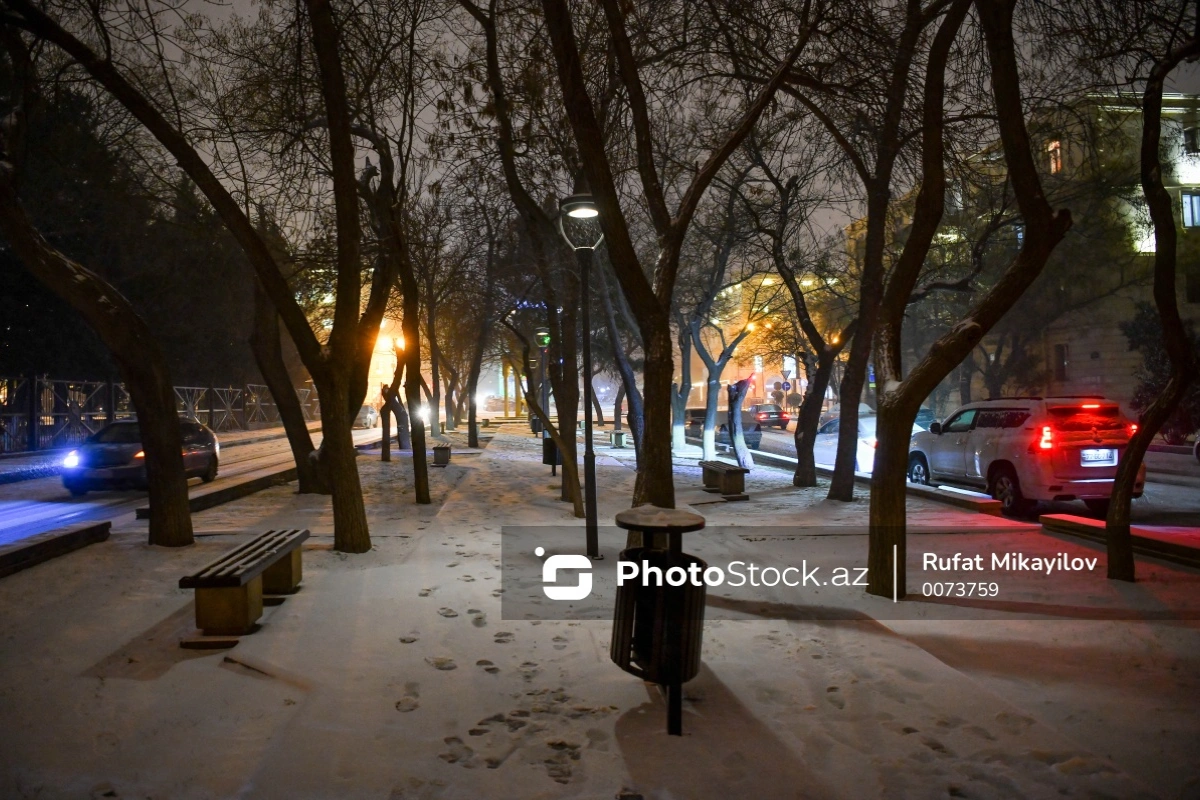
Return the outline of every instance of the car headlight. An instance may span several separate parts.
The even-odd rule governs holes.
[[[75,468],[79,466],[80,462],[78,451],[72,451],[63,459],[62,466],[66,468]]]

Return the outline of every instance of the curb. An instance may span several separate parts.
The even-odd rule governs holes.
[[[988,497],[975,497],[973,493],[941,489],[937,487],[915,484],[906,481],[906,491],[910,495],[993,516],[1001,516],[1001,502]],[[794,470],[796,463],[795,458],[758,450],[750,450],[755,462],[764,465]],[[855,473],[855,483],[869,487],[871,480],[870,474]],[[817,474],[827,477],[833,475],[833,470],[825,467],[816,466]],[[688,443],[699,444],[701,440],[687,438]]]
[[[1186,566],[1200,568],[1200,550],[1180,544],[1169,542],[1132,532],[1139,529],[1134,525],[1131,530],[1132,548],[1133,552]],[[1039,519],[1044,531],[1074,536],[1104,544],[1107,540],[1104,522],[1068,514],[1041,515]]]
[[[111,527],[111,521],[103,521],[81,524],[46,532],[21,540],[17,543],[0,548],[0,578],[4,577],[97,542],[108,540]]]
[[[287,483],[297,479],[297,469],[290,453],[281,463],[272,467],[264,467],[246,475],[239,476],[234,483],[223,486],[215,486],[204,487],[189,493],[189,511],[193,513],[211,508],[249,495],[270,487]],[[356,450],[367,450],[380,444],[381,434],[379,438],[355,444]],[[149,505],[136,508],[136,519],[147,519],[149,515]]]

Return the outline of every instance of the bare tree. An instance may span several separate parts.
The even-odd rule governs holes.
[[[0,123],[0,229],[23,265],[45,285],[79,312],[102,340],[117,363],[138,416],[150,499],[149,544],[175,547],[194,543],[182,449],[182,437],[175,407],[174,391],[166,360],[150,329],[125,297],[110,282],[49,244],[28,216],[18,196],[19,170],[16,154],[21,152],[27,117],[32,112],[37,93],[35,67],[28,48],[16,30],[0,24],[0,36],[13,73],[13,91],[7,116]]]
[[[1135,567],[1130,530],[1130,510],[1133,488],[1148,445],[1181,401],[1197,372],[1197,357],[1179,313],[1176,295],[1176,262],[1178,239],[1171,199],[1163,184],[1161,157],[1162,99],[1164,82],[1180,62],[1200,58],[1200,9],[1196,9],[1193,32],[1152,63],[1142,96],[1141,183],[1153,224],[1155,245],[1153,295],[1162,325],[1164,342],[1171,366],[1171,376],[1165,388],[1141,416],[1139,428],[1131,438],[1119,463],[1106,523],[1108,572],[1109,579],[1135,581]]]
[[[617,279],[640,330],[645,356],[645,425],[633,503],[675,506],[671,456],[671,394],[673,350],[671,331],[671,306],[684,240],[701,199],[718,172],[756,124],[807,44],[820,13],[807,3],[790,30],[798,30],[794,44],[771,77],[711,149],[705,161],[684,184],[675,214],[668,209],[667,193],[658,161],[644,76],[628,27],[625,9],[615,0],[604,0],[603,7],[617,74],[623,88],[629,121],[628,146],[634,152],[642,194],[658,242],[652,279],[648,277],[636,248],[621,200],[613,160],[583,69],[583,61],[566,0],[543,0],[542,7],[558,70],[559,86],[585,177],[598,206],[609,257]]]

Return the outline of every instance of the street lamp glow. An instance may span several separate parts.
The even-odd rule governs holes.
[[[599,213],[591,195],[586,193],[577,193],[561,199],[559,205],[558,227],[563,239],[575,250],[593,250],[598,247],[603,239],[603,234],[597,225]]]
[[[573,218],[584,219],[594,218],[598,216],[599,212],[590,194],[581,193],[571,195],[559,201],[560,211]]]

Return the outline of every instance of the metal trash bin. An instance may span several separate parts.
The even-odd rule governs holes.
[[[541,419],[535,416],[530,418],[530,425],[532,433],[537,434],[542,433],[543,427]]]
[[[625,431],[610,431],[609,434],[610,446],[614,449],[622,449],[626,447],[626,437],[627,435]]]
[[[629,583],[617,587],[610,657],[622,669],[644,680],[665,685],[690,681],[700,670],[706,588],[702,581],[698,587],[686,582],[678,588],[664,583],[662,587]],[[620,559],[659,568],[665,574],[670,567],[689,568],[691,564],[698,564],[701,575],[708,565],[701,559],[691,555],[642,547],[621,551]],[[666,636],[668,619],[677,632],[677,642],[673,647]]]
[[[433,447],[434,457],[434,466],[445,466],[449,464],[451,459],[451,447],[448,445],[438,445]]]
[[[618,585],[610,650],[610,658],[624,670],[640,678],[657,683],[665,688],[667,697],[667,731],[669,735],[682,735],[682,683],[695,677],[699,672],[706,591],[702,580],[694,586],[690,579],[695,565],[702,576],[707,565],[703,560],[682,552],[682,534],[704,528],[705,518],[692,512],[644,505],[616,514],[616,524],[626,530],[640,532],[643,546],[627,548],[619,555],[619,561],[634,561],[639,567],[637,583]],[[671,585],[668,570],[681,569],[684,580],[677,586]],[[656,567],[661,571],[663,581],[647,580],[646,572]]]
[[[542,448],[543,452],[542,457],[542,463],[546,465],[556,466],[562,464],[562,454],[554,440],[551,438],[547,437],[542,439],[543,443]]]

